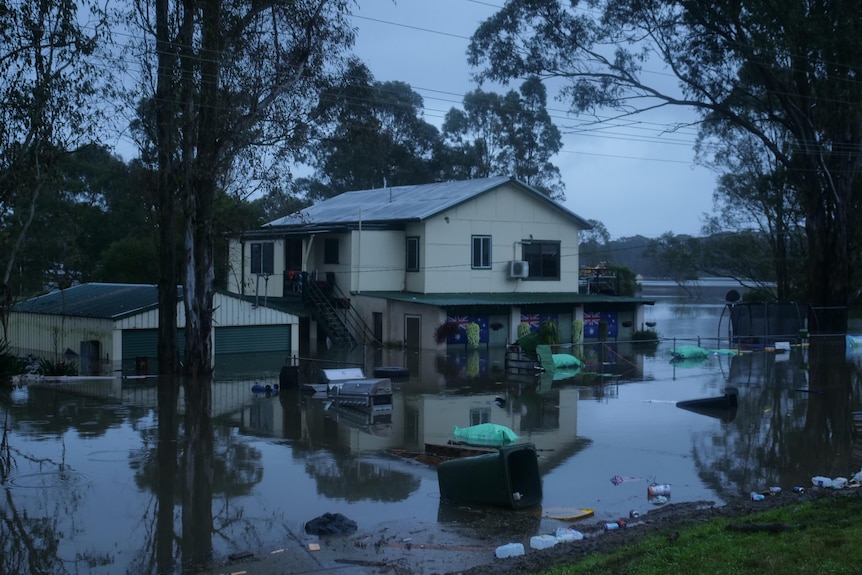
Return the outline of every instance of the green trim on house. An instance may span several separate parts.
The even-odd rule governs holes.
[[[444,293],[430,294],[390,291],[378,291],[376,292],[362,292],[355,295],[444,307],[467,306],[517,306],[558,305],[562,304],[592,306],[606,306],[616,304],[630,304],[653,305],[656,301],[648,298],[616,296],[597,294],[561,293]]]

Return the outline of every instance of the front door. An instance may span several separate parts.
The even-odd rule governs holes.
[[[405,349],[421,349],[421,316],[417,316],[405,315],[404,332],[404,341]]]

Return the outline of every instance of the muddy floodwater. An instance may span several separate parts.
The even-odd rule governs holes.
[[[794,345],[784,353],[754,350],[737,355],[714,354],[696,361],[671,362],[670,349],[693,344],[713,351],[725,347],[724,289],[702,290],[694,300],[658,283],[646,295],[657,300],[645,316],[662,338],[658,345],[644,347],[625,342],[586,346],[587,364],[580,371],[538,375],[506,373],[503,350],[451,350],[446,355],[363,349],[316,358],[360,363],[368,374],[377,366],[406,366],[410,378],[393,381],[392,410],[371,414],[333,407],[327,400],[294,390],[254,395],[251,386],[277,383],[284,357],[243,357],[219,364],[212,387],[211,417],[185,413],[186,397],[179,391],[174,410],[160,411],[157,380],[112,378],[0,387],[0,419],[4,424],[0,457],[0,573],[191,573],[232,555],[280,547],[287,532],[302,539],[306,522],[327,513],[341,513],[361,526],[460,525],[470,523],[469,511],[441,502],[436,469],[393,454],[452,441],[454,428],[489,422],[506,426],[537,449],[543,496],[530,521],[508,521],[510,510],[498,510],[498,542],[551,532],[558,526],[552,515],[583,507],[596,511],[591,521],[613,520],[663,504],[647,495],[650,484],[668,484],[670,502],[710,500],[718,504],[755,491],[811,485],[812,476],[851,477],[862,467],[862,439],[854,415],[861,411],[862,354],[842,344]],[[706,414],[677,407],[678,401],[721,396],[728,387],[737,389],[737,409]]]

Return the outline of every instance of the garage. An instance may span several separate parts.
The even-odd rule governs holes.
[[[86,357],[89,374],[139,370],[139,364],[154,363],[157,356],[158,328],[158,291],[156,285],[89,283],[55,291],[17,304],[10,318],[10,344],[14,353],[56,360],[58,355]],[[219,292],[214,295],[213,332],[213,355],[223,355],[259,352],[282,352],[285,356],[298,355],[299,318],[295,315],[234,294]],[[177,310],[177,326],[185,326],[185,314],[182,299],[182,289],[178,287]],[[178,346],[181,354],[185,346],[184,329],[178,329]]]

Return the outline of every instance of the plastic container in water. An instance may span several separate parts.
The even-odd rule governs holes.
[[[843,477],[838,477],[833,480],[833,485],[831,486],[835,489],[842,489],[846,487],[848,483],[848,479]]]
[[[525,551],[524,545],[521,543],[507,543],[496,548],[495,552],[495,556],[500,559],[524,555]]]
[[[763,494],[753,491],[750,494],[750,496],[751,500],[756,501],[760,501],[766,498]]]
[[[648,487],[648,497],[663,496],[669,496],[671,493],[671,484],[653,484]]]
[[[531,549],[544,549],[552,547],[558,543],[557,538],[550,535],[545,534],[531,537],[530,544]]]
[[[563,527],[559,527],[556,531],[556,538],[558,542],[567,542],[580,540],[584,540],[584,534],[579,531],[572,528]]]

